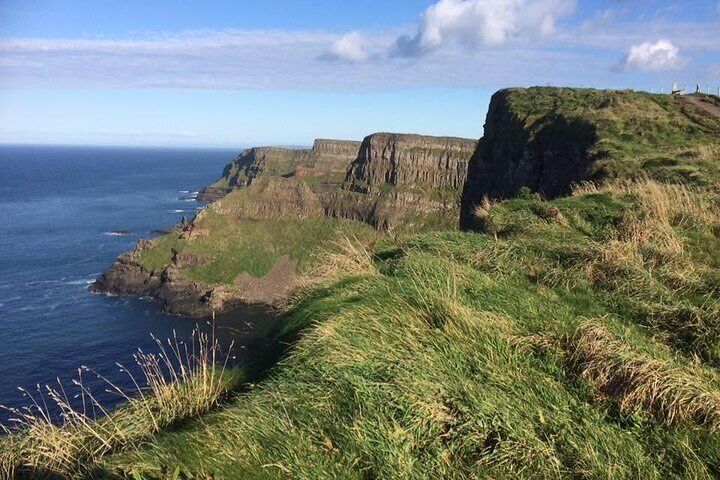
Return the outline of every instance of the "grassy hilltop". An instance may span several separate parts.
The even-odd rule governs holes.
[[[550,201],[526,187],[501,201],[484,194],[464,208],[472,211],[474,231],[452,229],[385,234],[354,221],[347,239],[334,227],[321,231],[334,235],[333,248],[314,257],[274,339],[288,350],[280,361],[258,378],[250,372],[222,372],[223,382],[185,380],[180,391],[159,389],[102,423],[52,429],[43,424],[0,444],[0,473],[28,463],[34,470],[110,478],[203,478],[230,479],[341,478],[466,479],[470,478],[697,479],[720,478],[720,117],[694,102],[716,102],[712,97],[683,98],[627,92],[540,88],[506,91],[509,111],[490,113],[487,120],[504,117],[513,128],[503,131],[504,146],[522,143],[548,161],[562,152],[585,150],[589,176]],[[303,227],[316,232],[320,228],[298,216],[284,233],[259,227],[271,239],[284,234],[292,244],[303,245]],[[173,401],[173,416],[154,424],[155,395],[162,399],[199,398],[203,408]],[[589,137],[568,134],[580,119]],[[487,154],[488,137],[481,141],[475,156]],[[201,275],[221,275],[224,261]],[[237,251],[226,262],[251,256]],[[265,268],[259,254],[258,273]]]

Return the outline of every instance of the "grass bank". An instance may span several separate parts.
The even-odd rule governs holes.
[[[105,458],[106,474],[161,479],[176,471],[189,478],[452,478],[715,478],[720,474],[718,313],[720,280],[716,253],[720,238],[717,200],[682,187],[644,181],[604,187],[585,186],[572,196],[547,203],[531,195],[479,208],[483,232],[426,234],[380,245],[370,252],[357,245],[319,275],[293,306],[282,334],[299,338],[272,376],[218,411],[176,430],[157,435],[141,448]]]

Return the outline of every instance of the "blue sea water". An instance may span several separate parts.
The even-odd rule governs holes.
[[[17,387],[34,390],[37,384],[53,384],[58,377],[68,388],[81,365],[90,367],[122,385],[128,385],[128,380],[118,369],[116,362],[129,364],[138,348],[153,352],[154,344],[149,334],[168,339],[175,332],[186,339],[198,321],[162,314],[157,304],[147,299],[102,296],[89,293],[88,286],[121,252],[131,249],[139,237],[152,237],[151,230],[176,224],[184,215],[191,219],[200,204],[184,197],[214,180],[237,151],[214,149],[180,149],[1,145],[0,150],[0,405],[15,407],[26,405],[29,399],[21,394]],[[254,325],[239,313],[219,320],[224,336],[247,335]],[[101,402],[111,405],[118,400],[117,395],[106,392],[102,384],[84,376]],[[0,422],[8,422],[9,414],[0,410]],[[127,235],[112,235],[112,230],[131,232]]]

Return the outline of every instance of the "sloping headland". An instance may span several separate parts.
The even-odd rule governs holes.
[[[427,228],[453,227],[457,220],[462,189],[467,175],[467,166],[478,142],[467,139],[379,133],[367,137],[363,142],[316,140],[312,149],[297,150],[269,147],[247,149],[226,167],[220,179],[202,190],[203,198],[216,198],[191,221],[161,238],[140,241],[132,252],[122,254],[91,288],[96,292],[126,295],[148,295],[159,299],[168,312],[195,317],[207,317],[213,312],[222,313],[247,303],[282,304],[294,287],[297,277],[317,266],[317,254],[331,249],[343,235],[370,240],[389,230],[417,231]]]
[[[7,470],[108,478],[344,478],[465,479],[469,478],[712,479],[720,474],[720,118],[703,105],[717,105],[717,98],[561,88],[504,89],[493,96],[481,141],[382,134],[366,138],[339,178],[321,183],[295,169],[249,168],[246,157],[225,168],[218,199],[179,231],[141,244],[110,267],[96,288],[124,293],[150,292],[174,308],[161,291],[176,281],[212,286],[206,303],[221,306],[216,288],[247,290],[251,283],[282,276],[292,266],[303,280],[277,295],[294,292],[275,340],[288,348],[283,358],[264,378],[233,381],[212,397],[222,405],[209,413],[181,409],[174,415],[184,423],[129,429],[148,416],[139,409],[118,412],[106,430],[79,425],[45,434],[32,429],[0,444]],[[193,382],[184,382],[183,398],[206,395]],[[60,445],[74,446],[61,462],[48,453]],[[198,306],[199,289],[188,292],[188,302]]]

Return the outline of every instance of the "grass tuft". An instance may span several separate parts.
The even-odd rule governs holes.
[[[181,420],[194,417],[212,409],[229,389],[240,381],[238,375],[226,369],[229,355],[221,355],[218,340],[199,330],[194,331],[190,344],[175,338],[162,342],[156,339],[158,354],[139,351],[135,356],[137,374],[119,364],[120,371],[126,373],[135,387],[135,391],[127,392],[101,376],[109,390],[123,397],[126,402],[115,411],[107,411],[83,383],[83,375],[96,373],[86,367],[78,369],[78,378],[72,383],[83,406],[79,410],[61,383],[38,389],[37,393],[25,392],[32,399],[32,406],[22,409],[9,409],[13,415],[13,428],[4,427],[6,436],[0,440],[0,478],[31,477],[78,477],[90,472],[97,462],[107,454],[135,446],[141,441]],[[60,415],[52,415],[55,409]]]

